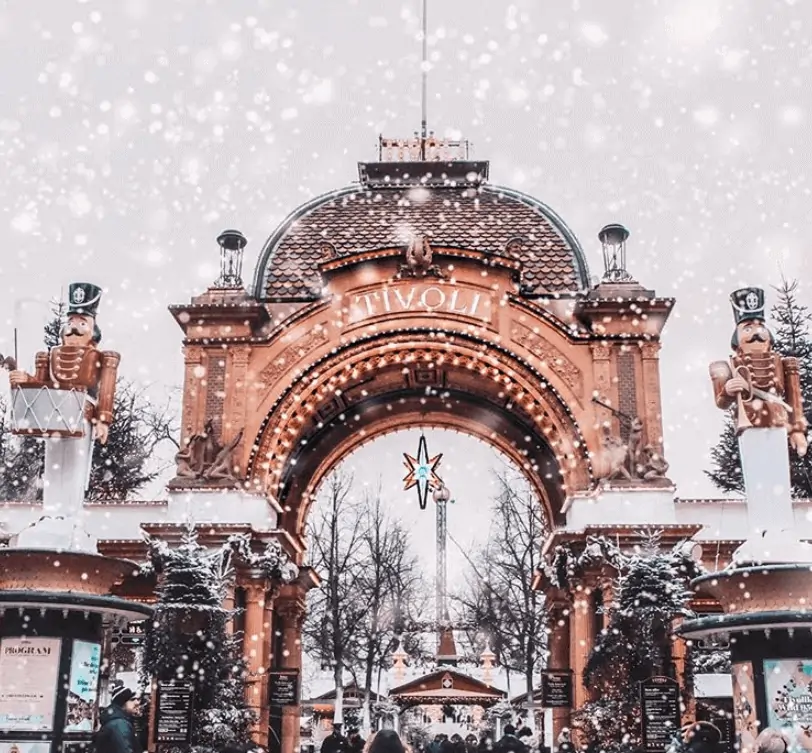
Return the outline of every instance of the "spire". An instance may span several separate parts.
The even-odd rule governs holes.
[[[447,626],[439,629],[439,644],[436,658],[438,665],[456,666],[459,659],[456,648],[453,630]]]
[[[428,69],[427,14],[427,0],[423,0],[422,5],[422,50],[421,73],[421,124],[420,157],[420,161],[426,161],[427,129],[427,83]]]

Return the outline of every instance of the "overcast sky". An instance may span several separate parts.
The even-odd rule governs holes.
[[[226,227],[239,227],[249,238],[244,278],[250,279],[258,250],[285,215],[308,198],[355,180],[357,160],[374,159],[377,135],[407,136],[419,126],[418,1],[340,0],[247,1],[151,0],[30,2],[11,0],[0,9],[0,166],[1,279],[0,352],[10,351],[13,323],[19,324],[22,364],[29,369],[44,311],[42,303],[78,278],[107,287],[99,319],[107,346],[123,352],[122,373],[160,386],[181,384],[180,332],[165,309],[203,289],[216,277],[217,234]],[[440,134],[470,138],[476,159],[489,159],[492,182],[520,188],[547,203],[571,226],[587,251],[593,274],[600,274],[598,228],[616,220],[630,227],[629,268],[642,283],[678,300],[665,332],[662,368],[667,457],[683,497],[713,492],[702,473],[721,423],[708,387],[707,362],[726,356],[732,321],[727,295],[740,284],[775,284],[780,271],[810,280],[810,88],[812,4],[793,0],[724,3],[719,0],[531,0],[509,3],[462,0],[430,0],[430,126]],[[463,478],[456,495],[470,499],[481,487],[474,477],[468,489]],[[804,282],[803,297],[812,302],[812,283]]]

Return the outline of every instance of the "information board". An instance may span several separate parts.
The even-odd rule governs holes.
[[[641,683],[642,731],[643,750],[647,753],[664,753],[680,730],[680,690],[678,682],[666,676],[655,676]]]
[[[299,671],[294,669],[290,670],[271,670],[269,673],[269,705],[274,707],[297,706],[299,701]]]
[[[558,671],[552,670],[544,670],[541,675],[541,706],[544,708],[571,708],[572,704],[573,687],[572,678],[572,672],[567,670]]]
[[[155,726],[157,743],[191,743],[193,705],[193,684],[186,682],[170,681],[168,682],[158,682],[156,704],[156,717]]]
[[[5,637],[0,642],[0,730],[34,732],[51,731],[53,727],[61,646],[61,638],[17,637]]]

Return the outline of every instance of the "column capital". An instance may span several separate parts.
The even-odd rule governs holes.
[[[183,349],[185,363],[190,364],[197,364],[201,363],[203,354],[203,348],[198,345],[186,345]]]
[[[640,343],[640,348],[643,359],[652,360],[658,359],[661,348],[661,343],[658,341],[644,341]]]
[[[288,598],[278,599],[275,604],[275,610],[285,621],[288,626],[299,628],[301,627],[307,612],[306,606],[303,600]]]
[[[609,360],[611,355],[611,345],[606,342],[592,342],[590,344],[590,348],[594,360]]]

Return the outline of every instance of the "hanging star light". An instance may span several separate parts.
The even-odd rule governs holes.
[[[420,509],[425,509],[427,505],[428,492],[443,485],[442,480],[436,472],[442,458],[442,453],[430,459],[425,436],[421,434],[416,458],[404,452],[405,464],[408,471],[407,475],[404,479],[405,490],[417,487]]]

